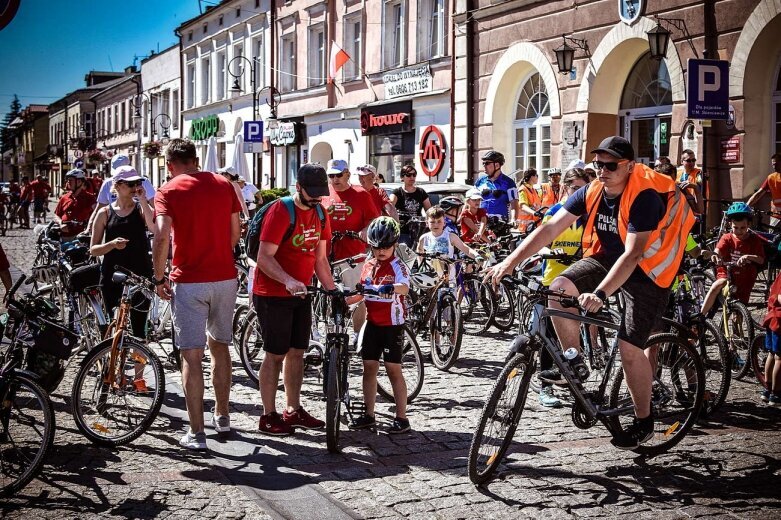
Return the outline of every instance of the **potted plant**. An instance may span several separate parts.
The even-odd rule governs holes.
[[[97,149],[93,149],[88,152],[87,156],[89,161],[95,163],[101,163],[108,159],[102,151]]]
[[[150,157],[157,157],[161,155],[162,149],[162,144],[158,141],[151,141],[144,144],[144,152],[145,156]]]

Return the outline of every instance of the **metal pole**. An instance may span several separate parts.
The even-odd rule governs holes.
[[[257,59],[253,58],[251,62],[251,67],[250,71],[252,76],[250,81],[252,90],[252,115],[253,121],[257,121],[257,103],[258,105],[256,78]],[[257,184],[257,157],[253,149],[252,156],[252,172],[253,184]],[[246,135],[245,137],[245,143],[246,141]],[[239,152],[243,153],[243,150]]]

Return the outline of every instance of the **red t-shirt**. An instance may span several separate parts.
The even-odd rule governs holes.
[[[62,232],[67,236],[78,234],[86,228],[86,223],[89,219],[96,203],[96,200],[94,195],[82,189],[75,197],[72,192],[68,192],[60,198],[54,212],[66,226],[66,230]],[[79,221],[84,224],[67,224],[73,221]]]
[[[30,187],[31,187],[34,199],[41,199],[47,197],[51,191],[50,185],[45,181],[40,181],[36,180],[30,183]]]
[[[380,214],[383,214],[385,206],[390,202],[389,198],[385,190],[381,188],[375,186],[369,193],[374,204]]]
[[[779,301],[779,295],[781,295],[781,276],[778,276],[771,286],[769,293],[767,305],[767,312],[762,324],[764,328],[768,328],[772,331],[777,332],[781,331],[781,304]]]
[[[409,272],[405,264],[395,256],[386,261],[382,261],[372,258],[366,261],[361,272],[361,280],[365,287],[376,290],[381,286],[387,284],[399,284],[410,285]],[[380,326],[402,325],[404,321],[404,296],[394,293],[391,298],[383,298],[379,296],[367,294],[364,296],[367,312],[367,318],[370,323]]]
[[[764,248],[765,240],[753,232],[749,232],[747,237],[740,241],[733,233],[727,233],[722,236],[717,245],[721,258],[726,262],[736,262],[742,255],[756,255],[764,259],[765,255]],[[734,267],[732,271],[732,282],[737,289],[736,298],[743,303],[749,303],[750,293],[756,280],[758,264],[750,262],[747,266]],[[720,266],[717,270],[717,278],[727,278],[727,269]]]
[[[321,203],[330,217],[332,231],[337,232],[353,231],[359,232],[366,228],[372,220],[380,215],[370,195],[361,187],[352,186],[341,192],[336,192],[331,185],[329,196],[323,198]],[[334,246],[335,250],[334,260],[338,260],[361,254],[366,251],[366,246],[362,241],[351,238],[345,238],[336,242]]]
[[[21,190],[20,197],[20,201],[25,202],[32,202],[32,188],[29,183],[21,186]]]
[[[471,242],[475,234],[464,221],[468,220],[479,228],[482,219],[487,217],[487,212],[485,208],[478,208],[476,215],[466,210],[464,210],[461,215],[461,237],[464,242]]]
[[[276,202],[264,217],[259,240],[263,242],[269,242],[279,246],[274,257],[280,265],[290,276],[304,284],[310,283],[315,270],[316,250],[321,240],[331,240],[331,229],[329,219],[325,218],[325,227],[321,229],[321,222],[316,210],[304,210],[295,206],[295,229],[289,238],[283,243],[282,241],[289,226],[290,219],[288,211],[283,202]],[[253,284],[253,293],[260,296],[292,297],[283,284],[266,275],[261,268],[256,268]]]
[[[160,188],[155,196],[154,203],[156,215],[168,215],[172,220],[173,254],[171,280],[183,283],[202,283],[228,280],[236,276],[231,238],[231,227],[232,215],[240,212],[241,208],[232,184],[222,177],[209,172],[198,172],[190,174],[179,174]]]

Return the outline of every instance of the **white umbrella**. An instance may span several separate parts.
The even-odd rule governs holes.
[[[231,165],[236,173],[247,181],[248,183],[251,182],[250,177],[250,173],[245,154],[243,149],[244,147],[243,135],[240,133],[235,136],[234,142],[235,144]]]
[[[218,170],[217,153],[217,145],[216,138],[213,136],[209,138],[207,145],[206,157],[204,161],[203,170],[214,173]]]

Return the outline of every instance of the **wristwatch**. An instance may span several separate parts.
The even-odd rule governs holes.
[[[607,296],[604,290],[599,289],[595,291],[594,290],[594,294],[603,301],[606,301],[608,297]]]
[[[155,286],[159,286],[164,284],[167,279],[165,276],[160,279],[159,280],[154,278],[153,277],[153,282]]]

